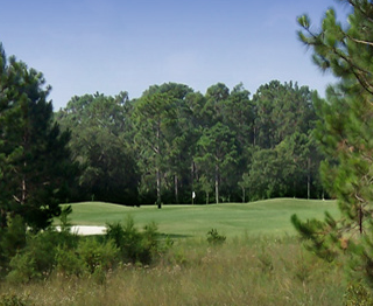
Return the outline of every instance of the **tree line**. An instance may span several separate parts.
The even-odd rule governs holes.
[[[243,202],[274,197],[288,197],[319,198],[324,195],[318,172],[319,165],[322,158],[312,135],[317,117],[312,100],[313,90],[292,82],[282,84],[278,81],[272,81],[267,84],[260,86],[253,96],[240,83],[231,90],[223,82],[210,86],[204,94],[195,91],[187,85],[174,83],[150,86],[138,99],[129,99],[127,92],[122,92],[113,97],[98,93],[73,97],[64,108],[55,113],[55,119],[64,131],[71,131],[70,147],[74,160],[82,165],[78,188],[74,192],[75,200],[97,200],[132,205],[161,203],[202,203]]]
[[[171,83],[150,86],[139,99],[130,99],[125,91],[113,97],[98,93],[72,97],[64,108],[53,114],[52,102],[47,99],[50,89],[42,74],[14,57],[6,58],[4,47],[0,46],[0,225],[5,228],[9,213],[21,215],[29,226],[37,228],[46,228],[53,218],[61,213],[59,203],[93,200],[131,205],[173,203],[201,203],[244,202],[274,197],[290,197],[319,198],[323,196],[323,190],[318,172],[319,164],[322,159],[313,136],[317,116],[312,97],[316,92],[292,82],[282,84],[276,80],[260,86],[253,96],[240,84],[231,89],[222,83],[211,85],[204,95],[183,84]]]

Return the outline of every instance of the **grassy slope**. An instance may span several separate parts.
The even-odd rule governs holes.
[[[235,203],[212,205],[166,205],[160,210],[153,206],[144,206],[136,208],[97,202],[89,202],[73,204],[72,223],[78,225],[104,225],[108,222],[123,221],[130,213],[139,227],[153,221],[158,224],[160,232],[170,235],[181,236],[205,236],[208,230],[215,227],[218,232],[227,236],[237,236],[245,233],[252,234],[293,234],[294,231],[290,222],[290,216],[295,213],[302,219],[317,217],[322,219],[326,209],[333,215],[338,215],[337,204],[333,201],[306,200],[282,198],[241,204]]]

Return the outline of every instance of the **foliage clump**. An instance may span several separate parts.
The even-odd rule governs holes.
[[[32,281],[49,279],[53,273],[66,278],[91,276],[100,280],[104,280],[107,273],[113,270],[121,263],[128,264],[148,265],[152,263],[167,250],[171,245],[167,239],[163,245],[160,241],[160,237],[155,223],[150,223],[144,227],[142,231],[137,229],[132,218],[128,217],[125,223],[108,224],[108,229],[105,236],[92,236],[85,237],[72,234],[67,225],[68,221],[65,216],[65,230],[59,232],[52,228],[37,233],[27,232],[25,228],[14,226],[24,224],[18,215],[9,220],[9,225],[0,237],[0,257],[2,261],[2,267],[1,274],[11,283],[28,283]]]
[[[24,297],[21,297],[15,294],[2,294],[0,297],[0,306],[28,306],[32,305],[28,299]]]
[[[124,262],[139,263],[148,265],[161,253],[162,247],[160,243],[158,230],[155,223],[150,223],[143,228],[143,231],[139,231],[135,226],[134,219],[130,216],[128,216],[124,223],[117,223],[107,224],[107,228],[106,239],[112,239],[117,248],[118,247],[121,258]]]
[[[354,282],[348,285],[348,286],[344,295],[344,306],[373,306],[373,297],[370,291],[365,287],[361,281],[357,281],[359,282]]]
[[[217,229],[211,229],[207,234],[207,242],[214,245],[219,245],[223,244],[226,240],[226,236],[224,236],[218,233]]]

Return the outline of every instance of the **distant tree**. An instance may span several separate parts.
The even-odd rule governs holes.
[[[167,168],[167,148],[172,147],[171,143],[174,135],[174,129],[177,123],[177,116],[175,98],[167,93],[161,93],[157,92],[153,94],[146,94],[135,102],[132,118],[136,130],[135,143],[139,150],[141,155],[139,162],[144,174],[154,172],[155,176],[155,183],[157,197],[156,201],[158,208],[162,208],[162,183],[165,172]]]
[[[262,182],[268,179],[277,184],[281,181],[281,189],[279,185],[270,192],[259,191],[258,197],[269,196],[291,196],[308,197],[316,197],[319,183],[317,174],[321,156],[317,152],[312,131],[314,129],[317,116],[312,98],[312,91],[306,86],[300,87],[292,82],[282,84],[278,81],[271,81],[270,83],[260,86],[253,98],[253,105],[255,118],[253,128],[253,144],[256,149],[265,150],[264,155],[268,157],[268,166],[275,161],[279,168],[279,172],[268,171],[269,178],[263,178]],[[265,163],[262,157],[257,155],[254,164],[258,162]],[[253,177],[257,192],[262,189]],[[267,189],[273,184],[265,183],[262,188]],[[256,167],[251,166],[251,174]]]
[[[264,148],[273,148],[287,137],[295,132],[302,133],[306,133],[313,128],[312,123],[316,118],[315,112],[311,97],[312,93],[307,86],[300,87],[292,82],[283,84],[278,81],[272,81],[267,84],[260,86],[253,98],[253,106],[255,109],[255,116],[254,137],[253,141],[254,145]]]
[[[244,194],[247,187],[243,189],[242,184],[238,184],[237,182],[241,181],[243,175],[246,171],[252,159],[253,143],[253,132],[255,115],[253,102],[250,98],[250,93],[244,88],[242,84],[239,84],[234,87],[229,96],[225,101],[225,111],[224,122],[235,134],[237,155],[236,164],[231,166],[235,168],[230,174],[229,180],[227,180],[226,184],[230,193],[234,195],[235,193],[239,194],[239,188]],[[246,196],[242,195],[244,201]]]
[[[210,177],[203,175],[199,178],[199,182],[202,190],[205,192],[206,204],[208,204],[210,203],[209,196],[210,194],[213,190],[213,182],[210,175]]]
[[[134,102],[134,111],[131,119],[134,124],[134,146],[137,151],[139,168],[142,174],[142,178],[140,186],[140,195],[146,202],[150,203],[155,200],[153,190],[158,190],[162,196],[162,202],[169,203],[189,202],[192,187],[191,172],[190,168],[196,140],[195,121],[193,117],[193,111],[189,103],[191,100],[186,97],[193,94],[193,90],[186,85],[174,83],[164,83],[164,84],[150,86],[143,94],[141,98]],[[155,128],[154,124],[158,124],[157,128],[159,133],[154,134]],[[158,188],[154,189],[154,182],[158,183]],[[158,149],[162,150],[160,154],[156,153]]]
[[[197,143],[201,135],[205,121],[203,120],[206,118],[203,112],[206,102],[206,97],[199,92],[193,92],[187,94],[184,100],[184,110],[182,118],[185,124],[183,128],[184,131],[187,130],[189,135],[187,145],[185,152],[187,152],[187,160],[189,164],[190,170],[190,192],[193,192],[197,186],[198,178],[199,180],[198,169],[195,159],[198,153]]]
[[[292,219],[295,226],[304,237],[308,238],[314,251],[321,256],[331,260],[343,250],[351,255],[352,262],[349,271],[358,278],[364,277],[371,289],[373,288],[372,252],[373,192],[372,184],[373,174],[372,170],[373,134],[373,61],[373,5],[371,1],[363,0],[339,1],[349,7],[351,13],[348,18],[348,24],[343,24],[337,21],[335,12],[332,8],[326,12],[320,32],[311,31],[310,20],[306,15],[299,18],[299,22],[303,29],[299,34],[300,39],[314,50],[314,62],[323,70],[330,71],[339,78],[339,83],[328,88],[326,95],[326,101],[315,97],[315,101],[321,119],[318,123],[316,135],[327,158],[322,167],[322,176],[326,188],[332,196],[337,198],[339,207],[343,217],[335,221],[331,216],[327,215],[324,222],[315,220],[307,222],[302,222],[294,215]]]
[[[230,168],[236,161],[237,155],[234,134],[227,126],[221,123],[218,123],[212,127],[204,129],[203,133],[198,141],[197,145],[199,149],[199,153],[196,155],[195,160],[203,172],[206,178],[207,178],[213,174],[215,187],[215,202],[219,204],[219,192],[221,176],[229,176]]]
[[[137,190],[139,179],[136,163],[134,157],[134,151],[131,146],[132,140],[131,128],[128,124],[131,106],[126,92],[122,92],[118,95],[113,97],[98,93],[91,95],[87,94],[80,97],[75,96],[68,102],[67,106],[56,114],[56,119],[65,130],[70,129],[72,134],[70,145],[74,158],[82,164],[82,172],[79,179],[78,199],[83,200],[94,200],[132,205],[137,204],[138,198]]]
[[[210,86],[207,90],[205,95],[206,101],[202,110],[203,121],[203,125],[211,127],[219,122],[223,123],[225,118],[227,115],[226,111],[227,109],[227,100],[230,94],[229,89],[225,84],[221,83],[217,83],[217,84]]]
[[[257,148],[255,152],[253,153],[252,162],[249,168],[248,178],[247,178],[253,199],[265,199],[277,196],[284,196],[285,190],[288,187],[284,181],[285,177],[282,175],[283,171],[283,165],[287,162],[279,157],[279,153],[273,149],[261,149]]]
[[[276,150],[280,153],[279,156],[286,162],[283,166],[285,180],[288,187],[288,195],[292,195],[295,197],[304,197],[310,199],[312,194],[313,197],[317,197],[320,183],[318,173],[322,156],[318,151],[316,147],[314,136],[311,129],[308,133],[302,133],[296,132],[286,137],[280,144],[276,146]]]
[[[51,88],[45,85],[45,81],[42,74],[33,69],[29,69],[23,62],[17,61],[15,57],[7,59],[2,45],[0,45],[0,173],[1,177],[0,184],[0,209],[2,217],[2,224],[4,228],[4,215],[8,214],[21,216],[28,226],[35,230],[43,229],[50,225],[53,218],[61,213],[60,203],[68,201],[69,197],[69,192],[76,178],[78,169],[77,164],[73,163],[67,145],[71,136],[68,131],[61,133],[58,124],[53,122],[52,102],[47,100]]]
[[[251,186],[249,174],[245,172],[242,176],[240,182],[239,180],[238,184],[242,191],[242,203],[245,203],[246,201],[246,195],[247,189]]]
[[[174,193],[174,203],[179,203],[182,196],[186,194],[190,195],[190,190],[185,190],[185,185],[189,178],[189,169],[191,161],[191,154],[192,154],[195,141],[195,133],[193,121],[193,114],[185,101],[187,95],[193,92],[191,88],[183,84],[171,83],[165,83],[158,87],[158,91],[166,94],[170,96],[174,99],[176,115],[176,120],[172,126],[172,130],[169,131],[170,140],[164,155],[166,167],[166,173],[165,178],[168,182],[168,189],[173,185]]]

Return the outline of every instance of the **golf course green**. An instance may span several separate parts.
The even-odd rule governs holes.
[[[163,205],[163,209],[158,209],[155,205],[136,207],[131,207],[99,202],[85,202],[72,204],[73,212],[70,217],[72,225],[103,225],[107,223],[122,222],[130,215],[138,227],[142,227],[148,223],[155,222],[158,226],[159,232],[176,237],[192,237],[205,236],[207,232],[213,228],[218,230],[221,234],[232,237],[244,234],[253,235],[283,235],[296,233],[290,221],[291,215],[296,214],[303,220],[314,218],[323,218],[325,210],[335,216],[339,215],[336,201],[309,200],[288,198],[281,198],[247,203],[228,203],[205,205]]]

